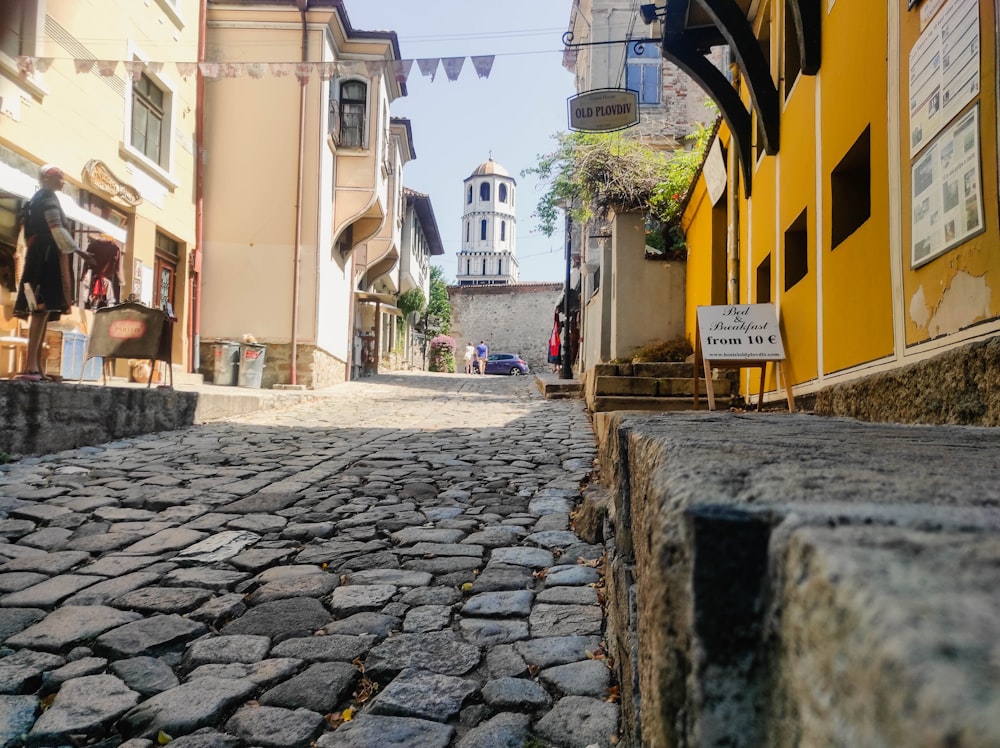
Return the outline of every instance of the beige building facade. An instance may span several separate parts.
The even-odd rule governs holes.
[[[124,0],[5,0],[0,6],[0,335],[16,336],[19,331],[11,315],[23,247],[19,253],[17,215],[36,189],[39,166],[56,163],[67,175],[62,204],[77,242],[85,249],[94,238],[113,241],[121,251],[122,298],[132,295],[149,306],[170,306],[178,319],[173,329],[172,357],[177,369],[187,369],[191,360],[193,285],[191,267],[195,265],[195,163],[197,75],[183,63],[197,61],[200,19],[198,0],[152,0],[143,4]],[[81,298],[72,313],[51,326],[48,372],[75,375],[63,361],[63,344],[89,332],[92,317],[86,288],[79,288]],[[16,359],[5,359],[1,375],[19,364]]]
[[[413,155],[407,128],[393,128],[389,112],[391,102],[406,92],[390,64],[400,56],[395,33],[353,30],[340,0],[311,0],[302,11],[295,2],[210,2],[208,6],[206,57],[247,73],[238,77],[222,77],[206,86],[205,260],[202,330],[204,354],[214,340],[238,339],[247,333],[268,347],[263,386],[288,383],[320,388],[349,378],[358,353],[357,338],[364,326],[377,328],[381,320],[360,320],[358,294],[379,289],[390,297],[399,290],[396,281],[384,277],[398,262],[403,203],[402,166]]]

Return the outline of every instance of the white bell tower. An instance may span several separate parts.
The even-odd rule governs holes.
[[[505,168],[493,160],[492,156],[480,165],[464,180],[462,230],[462,246],[458,256],[457,282],[458,286],[479,285],[509,285],[518,283],[518,265],[516,255],[516,221],[515,214],[516,182]]]

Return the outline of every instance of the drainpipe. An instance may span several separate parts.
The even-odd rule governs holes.
[[[300,76],[299,119],[295,213],[293,275],[293,293],[291,315],[290,385],[297,385],[297,346],[299,291],[301,251],[303,174],[305,127],[305,107],[306,103],[305,92],[306,82],[304,77]],[[308,35],[306,11],[309,5],[309,0],[295,0],[300,13],[302,29],[301,54],[301,62],[308,63]]]
[[[731,305],[740,304],[739,291],[739,271],[740,267],[739,248],[739,201],[740,177],[739,160],[735,147],[730,147],[728,156],[727,227],[727,303]]]
[[[203,227],[204,211],[204,108],[204,79],[199,69],[196,80],[195,159],[196,182],[195,187],[195,245],[190,264],[190,297],[189,336],[190,346],[189,357],[192,372],[198,372],[200,368],[201,277],[204,231]],[[201,0],[199,10],[199,34],[197,58],[199,62],[204,61],[205,57],[207,26],[207,0]]]

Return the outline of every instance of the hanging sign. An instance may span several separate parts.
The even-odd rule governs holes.
[[[632,90],[607,88],[589,91],[568,98],[568,126],[570,130],[585,132],[605,132],[623,129],[639,124],[639,110],[638,93]]]

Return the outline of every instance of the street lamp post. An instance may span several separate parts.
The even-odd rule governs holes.
[[[570,357],[571,344],[570,337],[570,295],[571,273],[572,243],[572,218],[568,205],[564,205],[565,225],[565,279],[563,305],[563,327],[561,361],[561,367],[558,379],[568,380],[572,379],[573,375]]]

